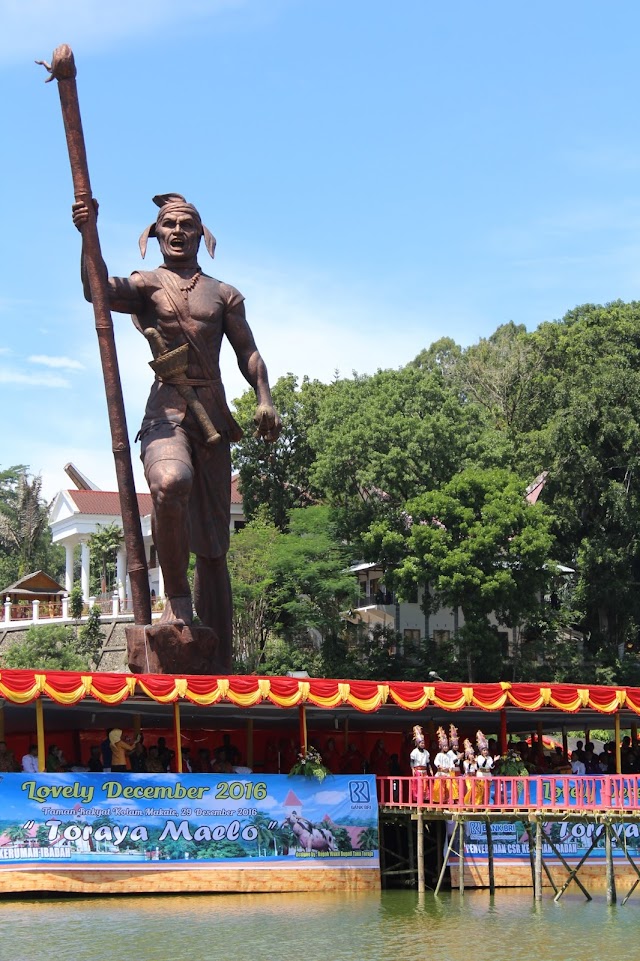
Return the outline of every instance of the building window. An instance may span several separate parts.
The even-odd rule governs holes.
[[[246,522],[241,520],[238,520],[234,521],[234,532],[237,532],[241,530],[246,526]]]
[[[509,631],[498,631],[498,639],[499,639],[501,655],[505,658],[508,658],[510,654],[509,647]]]
[[[157,551],[155,545],[151,544],[150,548],[149,559],[149,565],[150,569],[158,568],[157,555]]]
[[[403,631],[403,636],[405,640],[410,641],[416,642],[420,641],[421,633],[419,629],[409,628],[405,628]]]
[[[433,635],[433,640],[435,645],[438,646],[441,644],[448,643],[451,639],[451,630],[434,630]]]

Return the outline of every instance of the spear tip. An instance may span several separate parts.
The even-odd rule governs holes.
[[[45,82],[49,82],[54,79],[59,81],[75,78],[77,73],[73,53],[70,47],[66,44],[62,44],[55,49],[53,55],[51,64],[45,61],[37,60],[36,63],[44,66],[50,75]]]

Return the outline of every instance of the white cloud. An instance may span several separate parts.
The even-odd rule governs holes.
[[[83,370],[85,366],[78,361],[64,356],[33,355],[28,358],[30,363],[37,364],[57,369],[78,370]]]
[[[51,374],[28,374],[14,370],[0,370],[0,384],[11,384],[19,386],[32,387],[59,388],[68,388],[72,385],[66,378]]]
[[[107,4],[89,0],[0,0],[0,64],[21,62],[36,55],[48,61],[55,46],[64,40],[75,46],[81,46],[83,51],[105,47],[116,40],[156,32],[172,23],[178,25],[187,19],[191,24],[196,19],[209,18],[230,9],[244,6],[247,0],[182,0],[178,5],[172,0],[137,0],[136,4],[125,0],[112,0]]]

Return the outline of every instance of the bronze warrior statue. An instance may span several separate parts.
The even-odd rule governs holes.
[[[230,443],[240,439],[242,432],[229,411],[220,377],[219,356],[223,335],[227,337],[236,354],[241,372],[255,391],[258,404],[255,417],[257,432],[269,442],[278,439],[282,424],[272,402],[267,371],[245,317],[244,299],[237,289],[203,273],[197,259],[201,238],[212,258],[216,242],[194,206],[175,193],[153,198],[160,209],[156,220],[140,237],[140,250],[144,258],[149,237],[157,237],[164,262],[154,271],[134,271],[129,278],[108,278],[109,304],[114,311],[132,314],[135,325],[149,339],[156,360],[151,365],[156,373],[140,431],[142,461],[153,500],[152,529],[167,596],[161,623],[189,626],[193,619],[193,604],[201,622],[218,636],[219,663],[230,665],[231,651],[232,598],[226,559],[229,543],[230,484]],[[73,221],[80,230],[90,212],[82,201],[73,205]],[[193,603],[187,576],[190,551],[197,555]],[[83,255],[82,274],[85,297],[91,299]]]

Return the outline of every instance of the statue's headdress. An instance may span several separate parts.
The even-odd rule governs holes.
[[[465,739],[463,743],[464,751],[465,758],[469,759],[474,758],[475,754],[473,746],[469,739]]]
[[[148,226],[143,232],[139,240],[140,250],[143,260],[146,254],[147,244],[149,237],[156,237],[156,227],[161,218],[170,212],[188,212],[199,226],[201,234],[204,238],[206,248],[213,259],[215,254],[216,239],[202,222],[199,212],[192,204],[187,203],[182,195],[174,193],[153,196],[153,201],[160,209],[156,221]]]
[[[458,732],[456,727],[452,723],[450,726],[449,738],[451,747],[454,751],[458,751],[459,743]]]
[[[442,752],[446,752],[449,748],[449,743],[445,731],[441,726],[437,730],[437,737],[439,749]]]
[[[413,728],[413,739],[416,746],[420,741],[424,741],[424,735],[422,727],[416,724]]]
[[[479,751],[481,751],[488,748],[488,740],[481,730],[477,730],[476,739],[477,746]]]

